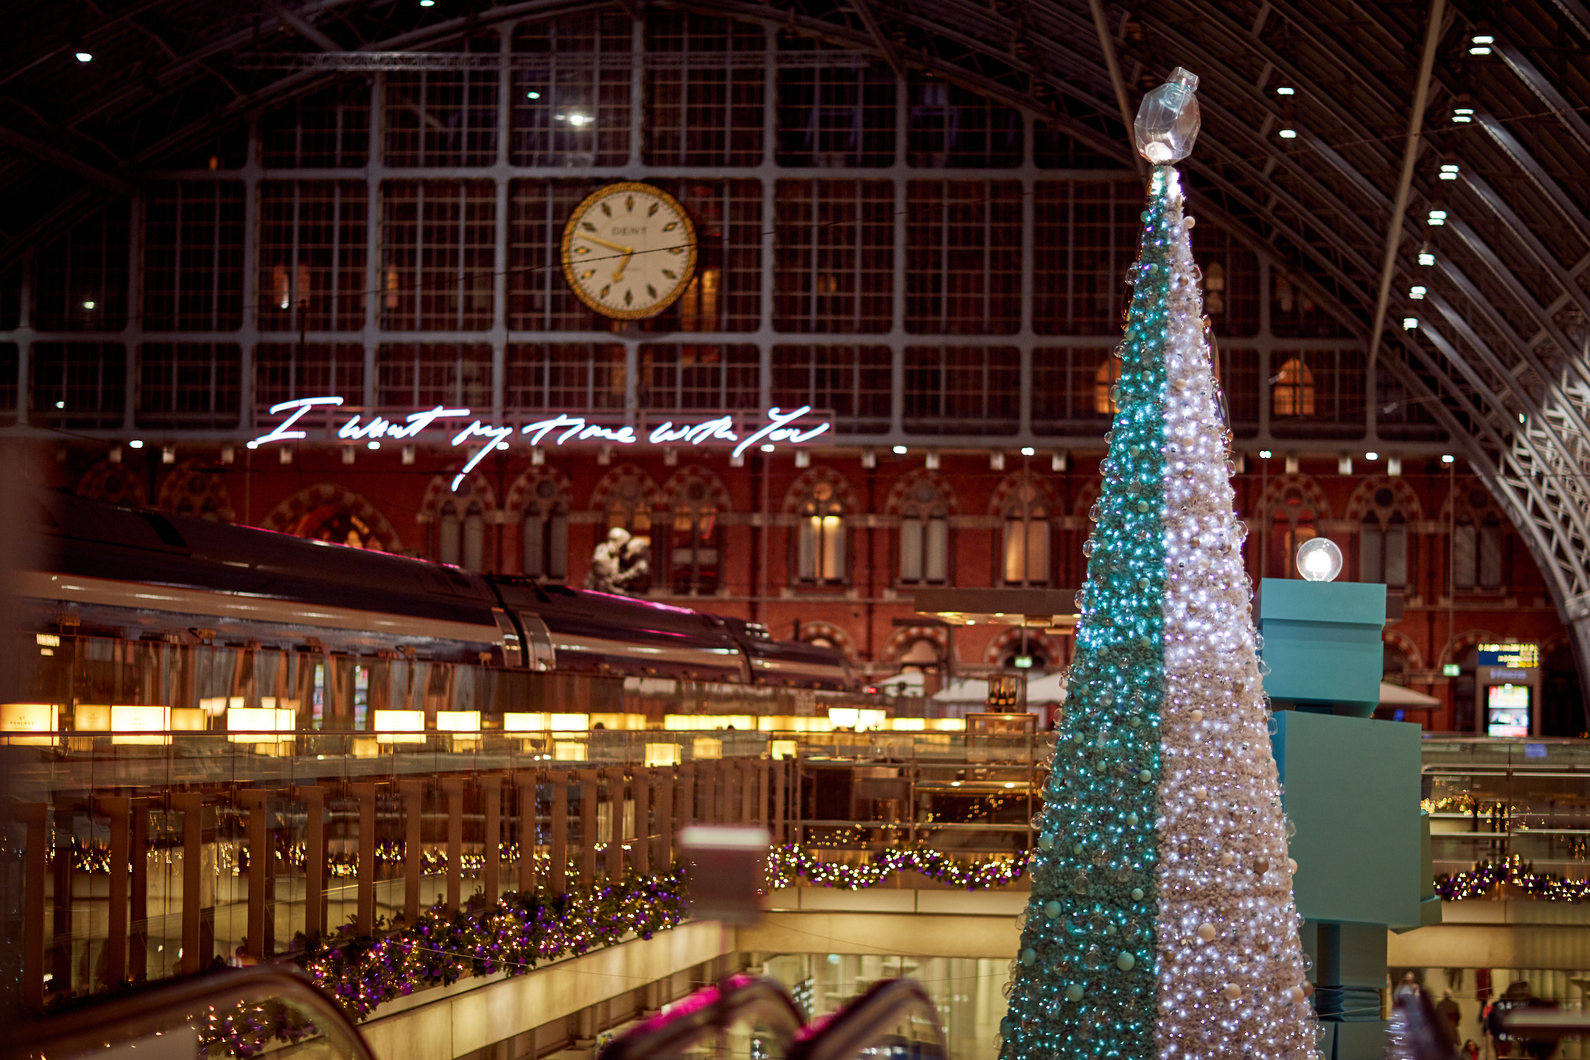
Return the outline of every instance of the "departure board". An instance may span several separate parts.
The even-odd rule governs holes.
[[[1478,665],[1520,669],[1538,668],[1540,664],[1539,645],[1534,643],[1518,643],[1502,644],[1492,643],[1477,645]]]

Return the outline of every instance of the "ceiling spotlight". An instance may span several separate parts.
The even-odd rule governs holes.
[[[1371,451],[1365,453],[1365,459],[1368,461],[1374,461],[1378,459],[1379,455],[1377,452]]]
[[[1425,299],[1427,292],[1427,287],[1420,285],[1415,285],[1409,288],[1409,297],[1413,299]]]
[[[87,300],[82,303],[82,307],[86,310],[93,311],[96,307],[96,302],[92,300]]]
[[[1403,324],[1404,330],[1416,330],[1419,325],[1418,317],[1403,317]]]
[[[76,60],[82,63],[87,63],[92,61],[93,55],[89,51],[80,50],[75,53]]]
[[[1455,462],[1455,457],[1450,454],[1444,454],[1441,458],[1441,463],[1450,464]]]
[[[1030,457],[1035,455],[1036,450],[1032,447],[1024,447],[1020,449],[1022,456]]]
[[[1447,218],[1447,211],[1440,209],[1433,209],[1428,212],[1427,223],[1431,226],[1440,226],[1445,225]]]
[[[55,408],[59,410],[64,410],[66,406],[65,400],[59,400],[55,402]]]
[[[143,441],[135,438],[128,443],[130,448],[135,449],[142,449],[144,445]]]
[[[764,453],[770,453],[774,452],[776,447],[772,444],[762,444],[760,447],[760,451]]]
[[[1444,180],[1457,180],[1460,170],[1459,165],[1450,163],[1440,165],[1439,179]]]
[[[892,450],[895,455],[906,455],[908,451],[907,447],[903,445],[895,445]]]
[[[1297,137],[1297,131],[1290,128],[1284,128],[1279,131],[1278,135],[1284,139],[1292,139]]]
[[[419,7],[430,7],[434,6],[436,0],[419,0]]]
[[[1277,94],[1281,96],[1291,96],[1295,94],[1295,88],[1288,86],[1281,86],[1276,89]]]
[[[1467,106],[1463,106],[1454,108],[1452,117],[1453,123],[1468,123],[1472,122],[1475,112],[1473,107]]]
[[[1266,449],[1259,452],[1260,459],[1268,459],[1272,457],[1272,451]]]
[[[1477,34],[1471,37],[1471,45],[1468,53],[1475,56],[1482,56],[1491,54],[1494,37],[1488,34]]]
[[[381,442],[372,440],[367,442],[367,449],[374,451],[381,449]]]
[[[1418,263],[1422,266],[1433,266],[1435,263],[1435,257],[1433,252],[1426,250],[1420,252],[1418,256]]]
[[[541,92],[532,90],[526,93],[527,98],[531,100],[539,100],[541,97]]]

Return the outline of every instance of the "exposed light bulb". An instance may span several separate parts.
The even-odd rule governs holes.
[[[87,63],[92,61],[93,57],[92,53],[80,50],[75,53],[76,60],[82,63]]]

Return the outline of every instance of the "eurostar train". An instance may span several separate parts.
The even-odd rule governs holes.
[[[268,648],[350,658],[386,658],[503,670],[585,674],[773,688],[850,691],[856,682],[843,652],[802,643],[774,641],[763,625],[676,606],[510,577],[479,575],[445,565],[152,511],[116,507],[55,493],[40,493],[32,498],[38,554],[21,575],[18,589],[42,643],[62,630],[119,642]]]

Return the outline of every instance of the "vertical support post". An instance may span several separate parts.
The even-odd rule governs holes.
[[[130,866],[131,870],[131,937],[129,947],[128,979],[136,980],[148,974],[148,855],[150,847],[149,836],[149,804],[143,800],[132,800],[131,805]]]
[[[325,834],[324,807],[324,789],[314,785],[305,785],[295,789],[295,797],[306,805],[306,854],[304,868],[305,903],[304,918],[304,932],[307,943],[324,934],[326,927],[326,878],[327,848]]]
[[[538,779],[532,776],[529,780],[520,779],[517,786],[518,792],[519,840],[518,889],[521,894],[529,894],[534,891],[536,874],[535,859],[538,832],[536,816]]]
[[[774,843],[779,845],[788,842],[786,830],[787,822],[787,804],[789,763],[787,759],[774,763],[774,801],[772,831]]]
[[[577,770],[580,785],[581,851],[579,879],[581,883],[593,884],[596,876],[596,862],[598,780],[598,770]]]
[[[673,843],[675,812],[675,800],[678,787],[675,773],[662,773],[659,778],[656,802],[657,815],[656,828],[661,850],[658,855],[657,863],[663,870],[671,866],[673,859]]]
[[[677,799],[675,816],[676,830],[689,825],[695,821],[694,809],[697,763],[691,763],[680,766],[677,790]]]
[[[737,820],[741,823],[751,823],[761,820],[763,816],[757,809],[756,796],[760,787],[756,783],[758,774],[757,763],[751,760],[741,760],[736,763],[740,789],[740,797]]]
[[[496,776],[479,778],[484,816],[484,845],[483,886],[486,908],[494,906],[499,899],[501,872],[501,778]]]
[[[757,776],[756,809],[755,820],[765,826],[770,826],[772,822],[773,810],[769,803],[770,776],[774,767],[772,763],[766,760],[757,760],[753,766]]]
[[[73,934],[72,929],[73,870],[71,843],[74,832],[75,806],[69,799],[57,798],[54,808],[55,844],[53,874],[54,878],[51,971],[56,989],[65,993],[73,992],[72,967]]]
[[[566,894],[568,890],[567,879],[568,847],[568,791],[571,774],[567,771],[552,771],[550,779],[552,792],[551,861],[551,886],[555,894]]]
[[[608,881],[616,881],[623,876],[624,850],[624,809],[626,804],[624,771],[621,765],[607,772],[607,802],[609,809],[609,824],[606,855],[604,861],[604,871]]]
[[[209,961],[201,958],[200,949],[201,922],[202,795],[195,793],[182,793],[172,796],[171,802],[174,809],[183,814],[183,881],[181,923],[182,929],[182,954],[178,969],[184,974],[196,973]]]
[[[23,859],[23,937],[22,941],[23,1003],[35,1010],[43,1005],[44,972],[45,906],[48,804],[40,802],[15,806],[14,815],[24,829],[25,843]]]
[[[651,837],[652,833],[650,820],[651,806],[650,788],[651,784],[650,771],[643,767],[634,767],[631,771],[631,783],[634,820],[634,838],[631,854],[631,862],[637,872],[643,874],[650,872]]]
[[[461,899],[461,887],[464,779],[455,777],[445,779],[443,784],[447,797],[447,856],[446,897],[448,912],[458,912]]]
[[[376,857],[376,830],[375,815],[377,796],[377,784],[365,782],[348,785],[350,792],[359,802],[358,857],[356,884],[357,899],[355,929],[359,933],[373,935],[375,928],[375,888],[377,872]]]
[[[110,878],[107,898],[108,906],[106,952],[106,987],[114,988],[127,977],[128,905],[130,827],[131,799],[124,797],[109,797],[99,800],[102,813],[110,818]]]
[[[268,834],[267,822],[270,792],[258,789],[241,791],[241,798],[248,815],[246,831],[249,854],[247,907],[245,930],[246,953],[258,961],[269,957],[265,927],[267,915],[266,884],[271,858],[267,848]]]
[[[405,894],[404,917],[405,923],[411,926],[417,922],[421,907],[422,872],[422,827],[425,780],[404,780],[399,785],[404,806],[405,844],[404,850]]]

